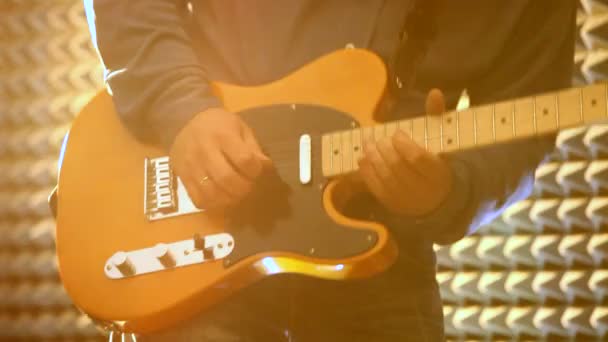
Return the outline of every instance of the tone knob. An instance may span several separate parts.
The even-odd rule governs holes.
[[[154,248],[154,256],[159,260],[162,265],[168,268],[173,267],[176,265],[176,260],[174,255],[171,251],[168,245],[167,245],[163,243],[158,243]]]
[[[214,259],[215,257],[213,250],[213,246],[210,244],[208,244],[207,238],[203,236],[200,236],[200,234],[195,234],[193,238],[194,244],[194,248],[201,251],[203,254],[203,258],[206,260]]]
[[[114,266],[118,269],[123,276],[130,276],[135,274],[136,272],[135,268],[128,256],[126,252],[117,252],[112,256],[111,261]]]

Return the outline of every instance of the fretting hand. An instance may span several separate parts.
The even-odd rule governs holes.
[[[364,151],[363,156],[359,161],[359,170],[361,177],[369,189],[382,204],[395,214],[412,217],[424,216],[440,206],[451,190],[452,184],[452,175],[451,170],[447,162],[435,154],[427,151],[416,143],[404,131],[398,130],[393,137],[388,137],[376,142],[364,142]],[[445,100],[441,91],[434,89],[429,92],[426,101],[426,113],[433,115],[443,114],[445,107]]]

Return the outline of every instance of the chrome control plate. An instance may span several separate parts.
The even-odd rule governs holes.
[[[169,266],[163,260],[166,254],[160,255],[158,245],[142,249],[127,251],[117,251],[107,259],[104,268],[104,272],[107,277],[111,279],[123,279],[145,274],[163,271],[222,259],[228,256],[233,251],[235,242],[233,237],[227,233],[220,233],[201,237],[204,241],[204,249],[195,249],[195,239],[189,239],[168,243],[164,241],[161,245],[163,250],[171,255],[171,265]],[[127,273],[125,269],[129,270]]]

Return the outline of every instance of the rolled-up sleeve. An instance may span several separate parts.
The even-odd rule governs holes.
[[[220,101],[213,95],[203,66],[196,55],[192,46],[192,40],[186,28],[183,14],[178,7],[178,0],[85,0],[85,9],[93,42],[100,56],[105,69],[104,77],[107,88],[112,95],[117,112],[128,129],[140,140],[168,148],[181,128],[196,114],[208,108],[220,106]]]

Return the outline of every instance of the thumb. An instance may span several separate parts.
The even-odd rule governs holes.
[[[439,115],[445,112],[445,99],[442,91],[436,88],[432,88],[429,92],[426,99],[425,108],[426,113],[430,115]]]

